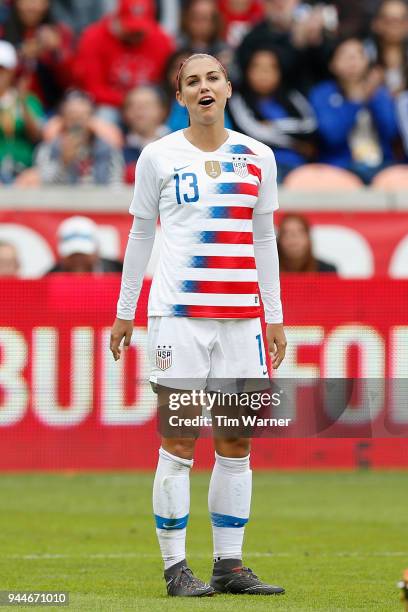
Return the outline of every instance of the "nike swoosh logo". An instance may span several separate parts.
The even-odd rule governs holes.
[[[188,167],[191,164],[188,164],[184,166],[179,168],[174,168],[174,172],[178,172]]]
[[[163,528],[172,529],[176,528],[178,526],[183,524],[183,522],[178,522],[180,523],[172,524],[168,525],[168,524],[163,523]]]
[[[263,375],[269,374],[268,373],[267,369],[266,371],[263,371]]]

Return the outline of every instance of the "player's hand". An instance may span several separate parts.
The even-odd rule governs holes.
[[[129,347],[133,330],[133,321],[116,318],[112,327],[110,341],[110,349],[113,355],[115,361],[120,360],[121,350],[120,345],[124,337],[123,346],[125,349]]]
[[[266,335],[268,346],[269,353],[271,354],[272,360],[272,365],[273,369],[277,369],[283,360],[285,356],[286,348],[287,344],[286,337],[284,332],[283,323],[277,324],[266,324]]]

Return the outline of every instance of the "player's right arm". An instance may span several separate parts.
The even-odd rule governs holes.
[[[157,218],[145,219],[135,217],[130,232],[124,260],[120,294],[117,306],[117,316],[114,322],[111,332],[110,349],[116,362],[120,358],[121,352],[120,344],[124,338],[124,349],[130,345],[137,302],[139,297],[147,265],[150,258],[154,242]]]
[[[159,208],[160,191],[158,174],[153,162],[149,144],[143,151],[138,161],[136,171],[134,196],[129,210],[134,216],[132,227],[130,232],[124,260],[120,293],[117,308],[117,315],[111,330],[110,349],[116,362],[120,359],[121,351],[121,344],[123,339],[125,349],[130,345],[136,308],[145,273],[152,251]]]

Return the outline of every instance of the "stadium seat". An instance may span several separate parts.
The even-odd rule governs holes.
[[[286,177],[282,184],[287,188],[295,190],[318,191],[345,190],[351,190],[358,189],[364,186],[363,182],[355,175],[346,170],[325,164],[308,164],[291,171]]]
[[[371,184],[373,188],[386,191],[408,190],[408,165],[404,165],[400,165],[392,166],[378,173],[374,178]]]

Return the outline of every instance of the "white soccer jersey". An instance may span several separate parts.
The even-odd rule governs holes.
[[[271,212],[278,208],[275,159],[271,149],[258,141],[228,129],[228,140],[214,152],[203,152],[189,142],[181,129],[146,146],[137,162],[134,196],[129,210],[134,216],[149,219],[160,215],[162,246],[150,293],[148,316],[178,316],[220,318],[240,318],[259,317],[260,311],[252,231],[252,215]]]

